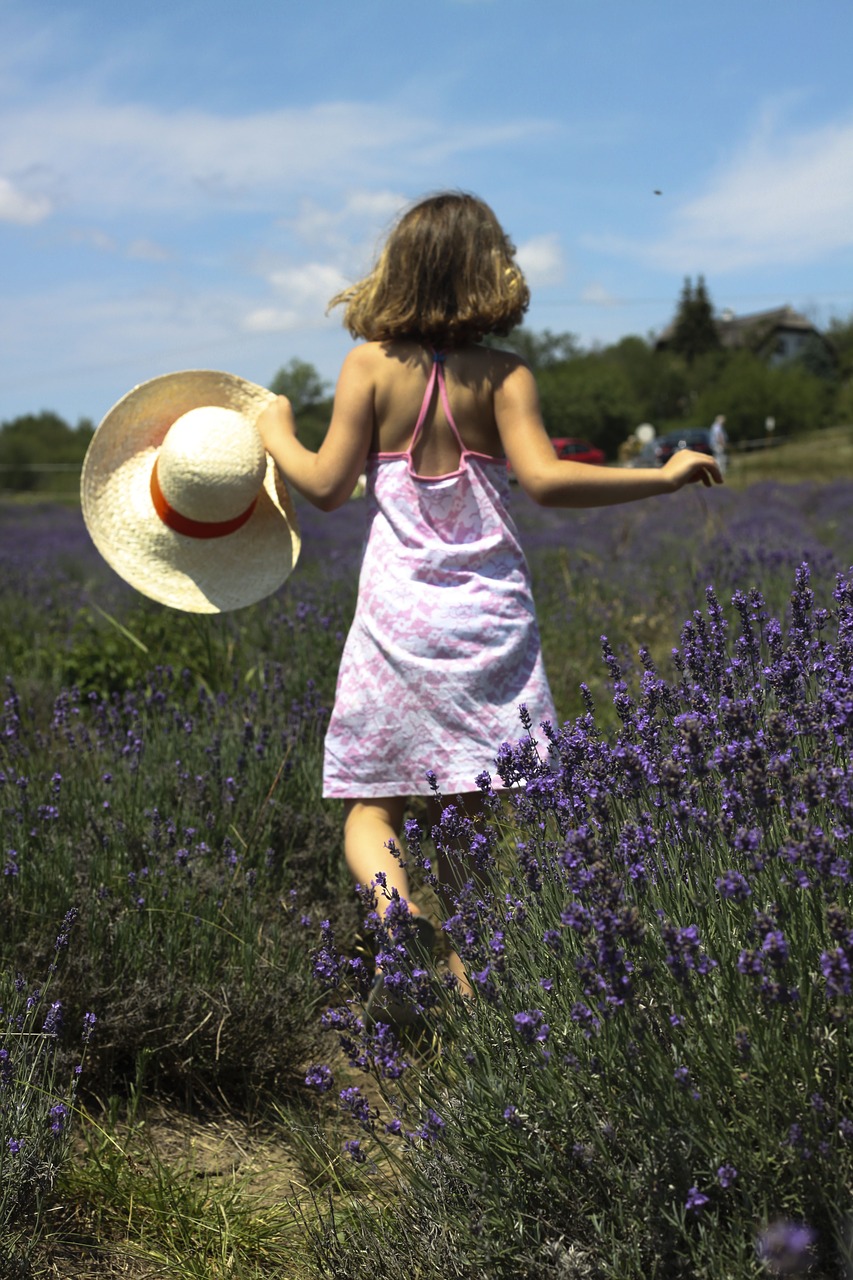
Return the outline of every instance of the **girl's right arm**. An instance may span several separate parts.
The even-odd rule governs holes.
[[[499,382],[494,395],[495,415],[504,450],[521,486],[532,499],[542,506],[584,508],[624,503],[660,494],[675,492],[686,484],[700,482],[708,486],[723,481],[714,458],[688,450],[678,451],[662,468],[628,469],[597,467],[558,458],[542,421],[535,379],[527,366],[520,362]]]
[[[371,359],[365,345],[353,349],[346,358],[336,388],[332,418],[323,442],[316,452],[305,447],[296,439],[296,425],[290,402],[281,395],[260,415],[257,426],[263,442],[286,481],[321,510],[332,511],[349,499],[364,468],[372,437],[373,425],[374,384]]]

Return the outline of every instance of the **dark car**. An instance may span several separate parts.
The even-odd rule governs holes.
[[[713,456],[713,451],[710,440],[710,430],[695,426],[664,434],[655,441],[655,458],[658,466],[662,466],[677,452],[683,449],[687,449]]]
[[[552,443],[559,458],[595,465],[603,465],[605,461],[604,451],[583,439],[568,437],[569,438],[552,438]]]

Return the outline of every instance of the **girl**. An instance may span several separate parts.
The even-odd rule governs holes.
[[[325,512],[347,502],[362,471],[367,475],[367,529],[355,616],[345,647],[325,746],[324,795],[345,800],[344,855],[356,881],[369,886],[383,872],[387,895],[395,889],[416,918],[405,870],[394,854],[409,796],[430,794],[428,771],[436,771],[443,793],[475,798],[475,778],[491,766],[500,743],[519,737],[518,705],[525,702],[535,724],[556,718],[542,661],[528,570],[509,511],[508,462],[526,493],[538,504],[579,508],[626,502],[676,491],[689,482],[720,483],[714,459],[688,451],[677,452],[662,469],[614,470],[559,460],[542,423],[534,377],[518,355],[479,345],[486,335],[505,335],[522,320],[530,296],[510,242],[488,205],[468,194],[446,193],[422,200],[400,218],[369,275],[333,299],[353,337],[365,339],[342,364],[329,431],[317,453],[299,444],[290,403],[280,396],[257,423],[264,443],[288,483]],[[449,962],[464,991],[469,988],[456,955]]]

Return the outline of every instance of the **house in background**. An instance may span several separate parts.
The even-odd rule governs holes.
[[[748,349],[772,365],[780,365],[801,357],[818,347],[823,358],[835,362],[835,352],[831,342],[805,317],[788,305],[769,310],[739,316],[730,310],[725,310],[713,319],[722,346],[727,349]],[[662,331],[655,344],[658,350],[667,349],[675,324],[671,323]]]

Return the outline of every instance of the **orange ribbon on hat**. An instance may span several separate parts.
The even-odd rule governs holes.
[[[246,510],[230,520],[217,522],[199,521],[183,515],[170,505],[164,496],[159,483],[157,459],[151,473],[150,491],[154,507],[162,522],[176,532],[192,538],[209,539],[225,536],[234,532],[247,523],[255,508],[258,500],[257,495]]]

